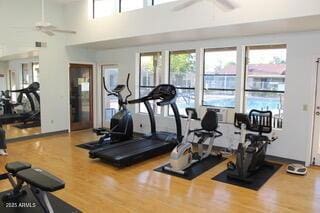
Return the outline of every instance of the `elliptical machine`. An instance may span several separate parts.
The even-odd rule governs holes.
[[[184,136],[183,141],[174,148],[170,156],[169,165],[163,167],[164,170],[172,172],[183,175],[187,172],[184,170],[196,163],[200,162],[208,157],[212,154],[213,149],[214,139],[223,135],[220,131],[217,130],[218,126],[218,118],[216,112],[208,109],[201,121],[201,129],[196,129],[190,130],[190,125],[192,120],[200,120],[197,115],[196,109],[192,108],[186,108],[186,112],[188,116],[188,118]],[[188,142],[188,136],[193,133],[193,134],[200,139],[196,142]],[[208,148],[204,152],[204,142],[210,137]],[[222,157],[221,153],[216,153],[217,157]]]
[[[126,85],[119,84],[115,88],[110,91],[107,87],[105,83],[105,78],[103,78],[103,85],[105,90],[108,94],[108,96],[115,96],[118,98],[119,110],[111,119],[110,126],[110,131],[105,128],[99,128],[92,130],[99,136],[101,136],[98,142],[86,144],[87,148],[91,150],[103,146],[107,144],[112,144],[124,141],[129,140],[133,137],[133,123],[132,116],[128,109],[127,110],[128,99],[132,94],[131,89],[130,91],[129,85],[130,73],[127,77]],[[126,87],[129,93],[124,99],[121,93]]]
[[[236,164],[231,161],[228,164],[228,172],[227,174],[228,178],[237,179],[246,182],[250,183],[254,180],[250,176],[257,172],[265,164],[265,160],[267,145],[276,140],[278,138],[271,138],[271,139],[267,136],[263,135],[263,132],[267,134],[272,132],[272,111],[265,111],[251,110],[249,114],[239,113],[235,113],[234,124],[235,127],[241,130],[240,132],[236,132],[235,134],[240,134],[241,138],[241,141],[238,146],[236,157]],[[259,134],[247,133],[248,131],[257,133]]]

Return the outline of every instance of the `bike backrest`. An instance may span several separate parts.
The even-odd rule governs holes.
[[[246,125],[246,129],[253,132],[258,132],[259,134],[266,133],[271,133],[272,131],[272,112],[270,111],[266,111],[252,110],[248,113],[250,114],[239,113],[235,113],[234,124],[234,126],[240,129],[241,128],[241,124],[245,124]]]
[[[202,129],[206,130],[207,131],[213,131],[217,129],[218,127],[218,117],[216,112],[212,110],[207,110],[207,111],[203,118],[202,119],[201,123]]]
[[[249,113],[249,117],[251,125],[250,127],[250,131],[259,132],[260,134],[265,133],[271,133],[272,131],[272,113],[271,111],[267,111],[251,110]]]

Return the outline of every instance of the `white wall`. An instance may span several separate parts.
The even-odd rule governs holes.
[[[0,39],[0,44],[2,51],[0,51],[0,57],[6,55],[11,55],[17,53],[21,53],[29,51],[35,49],[34,44],[35,41],[45,41],[54,39],[58,39],[55,37],[50,37],[43,34],[34,30],[34,25],[41,20],[41,0],[0,0],[0,26],[1,30]],[[63,12],[63,6],[59,4],[55,1],[47,0],[45,3],[45,12],[46,20],[55,25],[59,26],[64,27]]]
[[[77,31],[76,35],[69,38],[69,44],[76,44],[106,40],[124,38],[161,33],[203,28],[214,28],[223,26],[244,24],[247,23],[255,23],[264,21],[283,20],[298,17],[302,17],[315,15],[319,15],[320,11],[320,1],[316,0],[301,1],[299,0],[272,0],[264,1],[242,0],[238,0],[241,7],[231,12],[224,12],[216,7],[213,11],[213,6],[210,2],[204,1],[194,5],[184,10],[177,12],[171,11],[174,6],[181,3],[180,1],[155,6],[96,19],[92,19],[92,0],[82,0],[65,5],[65,11],[66,25],[71,28]],[[236,31],[240,33],[242,28],[236,27],[230,30],[230,33]],[[288,23],[286,23],[281,27],[285,29]],[[272,32],[272,24],[269,27]]]
[[[304,33],[298,33],[263,36],[221,39],[191,42],[157,45],[101,51],[97,52],[97,62],[100,64],[118,64],[120,69],[121,76],[119,81],[123,82],[128,72],[132,73],[132,77],[138,78],[136,63],[136,54],[140,52],[173,50],[178,49],[187,49],[194,48],[198,50],[209,47],[225,47],[236,46],[241,49],[244,45],[267,44],[287,44],[287,61],[286,90],[284,104],[284,123],[283,130],[277,132],[279,139],[269,146],[268,154],[297,160],[306,161],[306,157],[309,150],[307,150],[311,139],[313,97],[313,91],[314,85],[312,84],[314,77],[314,62],[313,60],[315,56],[320,56],[320,44],[314,41],[320,40],[320,32],[308,32]],[[134,114],[135,124],[135,131],[139,131],[144,132],[149,131],[149,122],[147,116],[140,114]],[[221,139],[217,140],[217,145],[228,146],[229,140],[232,140],[233,130],[232,125],[220,125],[225,136]],[[161,130],[168,130],[175,131],[174,121],[171,117],[157,117],[158,127]],[[131,79],[131,88],[135,88],[137,79]],[[308,111],[303,111],[303,105],[308,105]],[[143,124],[144,128],[140,130],[139,123]],[[130,106],[130,111],[135,112],[133,106]]]

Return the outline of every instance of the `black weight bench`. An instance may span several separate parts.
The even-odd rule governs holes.
[[[54,192],[61,189],[65,188],[65,183],[61,180],[48,172],[38,168],[32,168],[31,164],[22,162],[14,162],[8,163],[5,167],[8,173],[0,176],[0,179],[8,178],[10,182],[14,189],[7,194],[2,198],[2,202],[9,202],[27,194],[23,188],[24,182],[28,185],[32,193],[36,199],[40,204],[45,213],[54,213],[52,206],[48,197],[48,192]],[[15,182],[14,177],[17,177]]]

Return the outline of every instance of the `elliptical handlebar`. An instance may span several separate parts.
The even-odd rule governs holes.
[[[115,93],[110,91],[107,87],[105,81],[105,77],[103,77],[103,86],[106,92],[109,93],[108,96],[114,95],[114,96],[118,97],[118,94]]]
[[[125,103],[128,103],[128,99],[131,95],[132,97],[132,91],[130,90],[129,83],[130,77],[130,73],[128,73],[127,78],[126,84],[127,88],[127,89],[129,93],[125,98]]]

